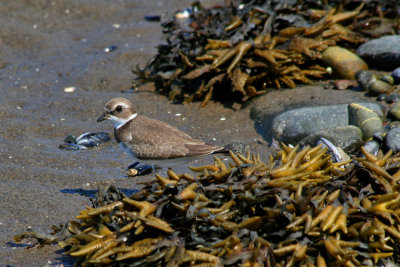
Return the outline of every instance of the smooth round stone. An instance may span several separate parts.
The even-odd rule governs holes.
[[[392,129],[386,134],[385,139],[385,145],[388,150],[390,149],[393,150],[394,153],[396,153],[400,151],[400,128],[397,127]]]
[[[363,70],[368,70],[368,66],[363,59],[354,53],[344,48],[337,46],[331,46],[325,50],[322,54],[322,59],[328,66],[332,67],[334,75],[338,78],[351,79],[355,79],[355,75],[358,71]]]
[[[391,36],[386,36],[376,39],[374,39],[366,43],[361,45],[356,51],[357,55],[363,58],[371,67],[375,69],[388,70],[392,70],[400,66],[400,45],[399,47],[400,39],[400,35],[389,35]]]
[[[266,123],[260,122],[265,127],[265,131],[268,131],[268,135],[279,141],[281,141],[287,144],[295,144],[310,135],[316,132],[321,131],[340,126],[344,126],[348,125],[349,119],[348,104],[342,104],[338,105],[330,105],[311,107],[306,107],[289,110],[275,116],[272,120],[271,124],[269,124],[266,117]],[[361,103],[359,104],[373,110],[382,117],[384,117],[384,107],[377,103]]]
[[[379,143],[377,141],[373,140],[366,142],[363,146],[368,152],[374,155],[377,155],[379,151],[380,147]]]
[[[358,71],[355,75],[355,78],[358,83],[362,89],[366,91],[367,90],[371,82],[372,82],[378,79],[377,78],[375,74],[371,71],[365,70],[360,70],[362,71]]]
[[[315,146],[321,137],[326,139],[332,142],[335,146],[339,147],[347,153],[354,153],[359,148],[362,143],[362,133],[361,129],[355,126],[351,125],[347,125],[345,126],[341,126],[333,128],[327,130],[319,131],[308,136],[301,140],[299,143],[300,146],[307,146],[305,145]]]
[[[391,130],[392,129],[397,127],[400,128],[400,121],[393,121],[388,124],[389,127],[387,131]]]
[[[376,81],[372,81],[368,86],[368,94],[372,96],[377,96],[377,95],[386,93],[390,93],[393,89],[392,85],[389,84],[381,80],[374,80]]]
[[[356,103],[348,104],[349,120],[349,124],[354,125],[358,127],[362,130],[364,140],[368,140],[370,138],[374,136],[374,134],[384,132],[383,122],[376,113],[372,110]]]
[[[344,79],[346,80],[336,80],[331,83],[333,84],[335,89],[341,90],[345,90],[352,87],[355,87],[359,84],[354,80],[350,80]]]
[[[379,79],[391,85],[395,84],[394,83],[394,79],[393,77],[388,75],[385,75],[383,76]]]
[[[376,100],[379,101],[386,101],[388,95],[386,94],[381,94],[377,96]]]
[[[392,74],[391,74],[394,80],[394,84],[400,84],[400,67],[396,68],[395,70],[393,70]]]
[[[388,112],[391,117],[396,120],[400,120],[400,102],[397,102],[393,105],[392,105]]]
[[[384,125],[385,131],[385,132],[379,132],[374,134],[373,136],[373,140],[379,143],[380,144],[384,143],[383,142],[383,135],[384,135],[386,131],[386,125]]]
[[[390,104],[396,102],[398,102],[400,99],[400,95],[398,94],[391,94],[386,97],[386,102]]]

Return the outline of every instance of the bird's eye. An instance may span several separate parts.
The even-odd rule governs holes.
[[[119,106],[116,107],[116,111],[119,112],[121,112],[123,108],[123,107],[119,105]]]

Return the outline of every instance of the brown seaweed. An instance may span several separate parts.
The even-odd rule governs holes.
[[[400,169],[400,158],[388,153],[375,156],[362,149],[364,157],[345,162],[332,162],[332,158],[322,147],[291,147],[281,144],[282,149],[264,163],[258,155],[249,152],[245,155],[230,152],[231,162],[226,163],[216,156],[213,164],[190,168],[197,174],[178,174],[169,169],[166,178],[156,174],[156,179],[145,184],[144,189],[128,197],[109,191],[114,197],[81,211],[77,217],[78,221],[71,221],[66,227],[68,234],[57,240],[70,256],[78,257],[81,265],[147,266],[151,265],[184,266],[256,265],[261,266],[325,266],[334,264],[344,266],[376,265],[378,261],[383,259],[394,263],[398,261],[397,251],[400,240],[400,188],[397,176]],[[17,236],[19,242],[23,236]]]
[[[252,97],[265,93],[269,88],[294,87],[299,83],[312,85],[312,80],[328,78],[328,72],[321,60],[321,53],[330,46],[339,45],[354,50],[361,44],[372,38],[376,38],[384,34],[392,34],[396,32],[398,11],[396,1],[337,1],[333,0],[321,1],[270,0],[266,1],[257,0],[253,1],[227,1],[228,4],[207,9],[200,8],[197,2],[188,22],[180,22],[175,16],[162,23],[166,44],[158,45],[158,54],[142,69],[138,68],[133,71],[137,76],[137,81],[141,83],[150,81],[155,82],[158,91],[169,96],[169,100],[188,102],[200,100],[204,107],[212,97],[227,102],[231,101],[242,102]]]

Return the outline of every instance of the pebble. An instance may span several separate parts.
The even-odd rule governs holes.
[[[393,86],[381,80],[376,80],[371,83],[368,88],[368,94],[372,96],[376,96],[380,94],[391,94],[389,93],[393,92]]]
[[[312,134],[306,137],[299,142],[299,146],[307,146],[305,145],[315,146],[320,139],[324,138],[332,142],[336,146],[344,150],[345,152],[350,154],[356,152],[362,142],[362,133],[361,129],[353,125],[347,125],[345,126],[340,126],[326,130],[319,131]]]
[[[394,121],[390,122],[387,126],[387,130],[385,131],[388,131],[394,128],[399,127],[400,129],[400,121]]]
[[[344,126],[348,125],[349,119],[348,108],[348,104],[341,104],[339,105],[330,105],[298,108],[286,111],[275,116],[269,124],[269,117],[264,118],[262,114],[255,115],[260,119],[264,119],[266,121],[260,121],[260,125],[266,129],[258,129],[262,132],[266,132],[272,136],[269,136],[287,144],[295,144],[310,135],[316,132],[321,131],[340,126]],[[384,117],[384,109],[379,103],[359,103],[362,105],[374,110],[379,116]],[[266,140],[270,139],[268,135]]]
[[[375,69],[386,70],[390,71],[400,66],[400,45],[399,47],[400,39],[400,35],[389,35],[391,36],[386,36],[376,39],[374,39],[366,43],[361,45],[356,51],[357,55],[358,55],[368,62],[367,63],[374,67]]]
[[[391,85],[395,84],[394,83],[394,78],[390,75],[385,75],[383,76],[379,79]]]
[[[331,83],[333,84],[335,89],[341,90],[345,90],[349,88],[356,87],[358,85],[356,81],[354,80],[336,80]]]
[[[153,22],[160,22],[161,20],[161,16],[159,15],[145,15],[144,18],[146,21]]]
[[[381,144],[383,143],[383,137],[386,133],[387,131],[385,127],[387,126],[385,125],[384,124],[385,132],[375,133],[373,136],[373,140],[374,140]]]
[[[385,100],[386,100],[386,102],[390,104],[396,102],[398,102],[400,99],[400,95],[398,94],[391,94],[387,96]]]
[[[368,151],[368,152],[376,156],[378,153],[380,148],[380,144],[376,141],[375,140],[371,140],[367,142],[362,146]]]
[[[384,140],[386,148],[389,150],[389,149],[393,150],[394,153],[400,152],[400,128],[396,127],[396,128],[391,129],[386,135]]]
[[[377,96],[376,100],[379,101],[386,101],[386,100],[388,96],[387,94],[381,94]]]
[[[104,50],[104,52],[109,53],[117,49],[117,46],[111,45],[113,46],[106,47]]]
[[[394,69],[391,75],[392,75],[394,82],[394,84],[400,84],[400,67],[399,67],[395,69]]]
[[[387,93],[389,93],[393,91],[393,86],[381,80],[375,80],[370,83],[367,90],[369,95],[372,96],[376,96],[380,94]]]
[[[368,91],[368,94],[372,96],[377,96],[381,94],[389,93],[394,90],[393,89],[392,85],[382,80],[378,80],[375,74],[371,71],[368,71],[364,70],[362,71],[358,71],[355,76],[355,78],[359,84],[362,89]]]
[[[355,78],[360,86],[363,90],[367,91],[370,83],[373,81],[377,80],[377,79],[374,73],[370,71],[364,70],[360,70],[362,71],[358,71],[355,75]]]
[[[70,87],[66,87],[64,88],[64,92],[69,93],[74,92],[76,89],[77,88],[72,86]]]
[[[384,131],[383,122],[376,113],[372,110],[364,106],[360,105],[356,103],[352,103],[348,105],[349,119],[349,124],[354,125],[358,127],[362,130],[364,140],[367,140],[372,137],[377,133],[383,133]]]
[[[354,79],[357,72],[361,70],[368,70],[368,65],[358,56],[352,52],[344,48],[337,46],[331,46],[325,50],[322,54],[322,59],[328,66],[332,67],[333,71],[333,75],[338,78],[349,79]]]
[[[400,102],[396,102],[395,104],[391,106],[388,113],[390,117],[396,120],[400,120]]]

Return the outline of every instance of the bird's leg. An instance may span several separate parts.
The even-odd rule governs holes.
[[[161,168],[155,165],[152,165],[153,172],[156,174],[156,173],[159,174],[158,170],[161,169]]]

